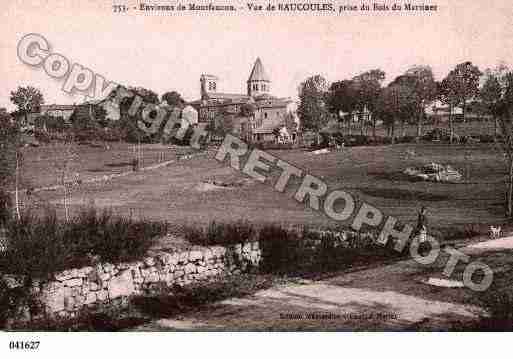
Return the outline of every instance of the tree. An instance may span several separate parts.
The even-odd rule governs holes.
[[[159,97],[157,93],[151,90],[138,86],[140,87],[129,87],[129,90],[134,92],[141,97],[144,103],[160,104],[159,103]]]
[[[22,157],[20,152],[21,142],[19,126],[11,121],[10,116],[1,113],[0,118],[0,225],[9,217],[10,198],[9,193],[5,190],[9,185],[14,183],[15,189],[15,209],[17,218],[20,218],[19,196],[18,196],[21,161]]]
[[[298,114],[301,120],[302,125],[306,130],[310,130],[316,133],[317,138],[317,142],[319,142],[319,131],[327,122],[329,118],[329,114],[326,102],[328,86],[326,79],[320,75],[316,75],[308,78],[299,85],[299,98],[300,102],[298,108]]]
[[[401,123],[403,130],[403,136],[404,134],[404,125],[410,116],[414,108],[414,103],[411,91],[407,86],[391,83],[389,86],[382,90],[376,102],[375,109],[375,115],[380,118],[381,118],[385,125],[389,129],[388,133],[391,138],[393,144],[395,137],[395,125],[397,122]]]
[[[502,145],[501,156],[505,159],[508,172],[507,188],[506,209],[506,213],[509,218],[513,217],[513,72],[507,72],[499,81],[501,87],[500,96],[497,100],[494,109],[495,114],[498,116],[502,134],[500,141],[497,141]]]
[[[495,130],[494,131],[495,136],[497,136],[498,124],[498,106],[501,99],[503,88],[506,88],[506,76],[510,69],[504,64],[500,64],[494,69],[487,69],[485,72],[485,80],[483,85],[479,91],[480,98],[486,110],[486,113],[490,115],[494,121]]]
[[[25,121],[24,121],[25,125],[28,121],[27,117],[29,113],[35,112],[39,111],[41,105],[44,104],[44,99],[42,94],[39,89],[35,88],[31,86],[23,87],[19,86],[16,91],[11,91],[10,101],[15,105],[16,105],[20,114],[24,115]]]
[[[170,91],[172,92],[167,92],[162,95],[161,99],[166,102],[169,106],[182,108],[184,107],[186,102],[185,101],[179,93],[175,91]]]
[[[444,104],[448,106],[449,110],[449,119],[450,139],[450,143],[453,143],[454,134],[453,117],[452,115],[454,107],[458,105],[460,100],[458,95],[455,92],[454,86],[452,85],[453,79],[449,76],[445,78],[441,81],[443,82],[438,83],[438,97],[440,101]]]
[[[356,110],[357,104],[357,93],[354,84],[353,80],[343,80],[336,82],[332,83],[329,89],[327,97],[327,102],[329,111],[334,114],[339,118],[348,114],[352,114]],[[346,116],[350,121],[351,116]]]
[[[236,132],[235,119],[235,115],[227,112],[226,110],[222,110],[215,118],[213,122],[214,122],[214,129],[213,133],[219,137],[224,137],[228,134],[240,135]]]
[[[392,94],[390,88],[386,88],[382,89],[376,101],[376,107],[373,116],[374,119],[380,118],[387,130],[387,135],[393,139],[393,133],[395,125],[394,102]]]
[[[461,106],[463,114],[463,121],[466,122],[466,116],[467,102],[477,96],[479,92],[479,81],[482,74],[478,67],[472,64],[472,62],[465,62],[457,65],[447,76],[445,86],[449,87],[451,95],[457,106]]]
[[[353,78],[353,84],[356,94],[356,110],[363,113],[367,112],[371,114],[375,112],[376,102],[381,90],[381,85],[385,78],[385,72],[379,69],[374,69],[363,73]],[[365,121],[365,117],[361,122],[361,134],[363,135]],[[373,133],[375,138],[375,128],[376,122],[373,120]]]
[[[256,109],[255,105],[250,103],[245,103],[241,105],[240,112],[241,116],[246,117],[253,117],[255,113]]]
[[[425,115],[425,110],[428,104],[437,98],[437,85],[435,81],[431,67],[424,65],[416,65],[407,70],[406,73],[396,78],[392,83],[397,84],[407,87],[410,90],[415,109],[414,110],[414,115],[417,125],[417,138],[422,137],[422,122]]]

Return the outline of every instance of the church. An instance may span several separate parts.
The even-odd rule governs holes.
[[[238,94],[219,92],[219,78],[213,75],[205,74],[201,75],[200,79],[201,99],[189,103],[199,112],[199,122],[207,124],[213,129],[224,127],[231,133],[250,143],[274,142],[295,144],[299,141],[301,128],[298,117],[295,113],[293,101],[289,98],[279,98],[271,95],[271,80],[265,70],[261,60],[257,58],[246,83],[247,87],[247,94]]]

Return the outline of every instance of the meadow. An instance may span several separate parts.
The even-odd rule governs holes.
[[[504,208],[506,167],[502,155],[494,144],[474,144],[413,143],[379,146],[347,147],[340,151],[317,155],[303,149],[270,151],[274,156],[297,166],[327,182],[330,189],[340,188],[349,191],[357,197],[406,223],[415,224],[417,212],[423,205],[428,208],[428,225],[434,230],[462,230],[475,226],[486,229],[491,224],[505,223]],[[207,225],[210,221],[225,222],[247,220],[256,225],[275,223],[290,226],[334,227],[340,224],[298,202],[292,197],[300,184],[299,179],[292,179],[284,194],[273,190],[275,176],[271,176],[270,183],[259,183],[213,158],[216,150],[210,149],[209,154],[179,161],[179,154],[187,152],[186,148],[171,148],[160,145],[144,145],[145,166],[158,162],[159,153],[165,152],[166,161],[172,158],[176,161],[156,170],[136,172],[107,181],[81,184],[70,189],[68,202],[74,212],[91,205],[100,208],[110,208],[117,214],[155,220],[165,220],[178,227],[185,225]],[[101,147],[78,147],[80,161],[76,168],[82,178],[91,178],[95,176],[130,170],[129,160],[132,156],[130,145],[120,144],[108,150]],[[408,166],[423,166],[431,161],[450,165],[469,177],[458,183],[441,183],[412,181],[401,173]],[[34,188],[52,183],[49,164],[45,172],[43,159],[47,146],[29,150],[25,155],[26,162],[36,164],[25,166],[24,173]],[[63,190],[37,192],[30,196],[22,195],[24,207],[33,209],[52,208],[63,214]]]

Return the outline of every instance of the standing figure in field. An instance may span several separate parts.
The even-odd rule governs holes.
[[[418,213],[417,225],[416,228],[415,232],[415,236],[418,236],[419,240],[419,243],[424,243],[427,239],[427,210],[425,206],[422,206],[421,210]]]

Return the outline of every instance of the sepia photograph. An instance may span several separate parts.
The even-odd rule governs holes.
[[[513,331],[513,8],[509,0],[409,2],[383,1],[284,2],[276,1],[109,1],[5,0],[1,5],[0,168],[0,331],[7,335],[8,353],[39,350],[41,339],[21,339],[14,333],[111,332],[474,332],[509,332]]]

